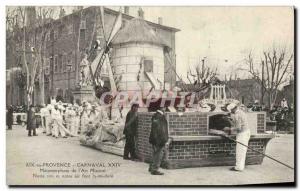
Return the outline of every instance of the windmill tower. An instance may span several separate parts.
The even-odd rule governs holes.
[[[157,90],[162,90],[164,85],[160,83],[164,81],[164,49],[167,45],[163,40],[159,38],[153,30],[142,18],[133,18],[125,27],[118,32],[112,42],[113,51],[112,58],[112,67],[115,68],[115,76],[123,75],[119,85],[119,91],[150,91],[151,87]]]

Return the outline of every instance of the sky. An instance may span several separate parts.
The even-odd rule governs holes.
[[[145,12],[145,19],[156,23],[158,17],[163,17],[163,24],[169,26],[182,30],[176,34],[177,72],[185,79],[186,72],[206,56],[206,63],[213,67],[218,67],[220,77],[223,78],[225,73],[228,75],[244,64],[243,59],[251,50],[256,57],[256,61],[259,62],[262,51],[269,49],[273,46],[286,46],[291,50],[293,49],[294,37],[294,24],[293,7],[141,7]],[[130,7],[130,14],[136,17],[138,7]],[[249,74],[240,73],[238,77],[243,78],[247,78]]]

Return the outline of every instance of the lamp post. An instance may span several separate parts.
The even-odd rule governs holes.
[[[68,72],[68,101],[71,102],[70,97],[70,73],[72,68],[72,64],[68,63],[66,66],[66,68]]]

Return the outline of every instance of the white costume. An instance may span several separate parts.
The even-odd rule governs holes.
[[[80,115],[78,111],[74,111],[73,109],[75,116],[74,114],[72,122],[71,133],[74,135],[78,135],[78,131],[80,124]]]
[[[70,131],[71,130],[72,122],[72,116],[74,111],[73,110],[70,106],[66,109],[65,116],[66,128]]]
[[[47,135],[51,135],[51,126],[52,122],[51,113],[50,113],[52,110],[52,106],[48,104],[46,108],[44,109],[46,109],[44,113],[45,121],[46,136]]]
[[[81,131],[80,129],[81,134],[86,131],[87,125],[89,122],[89,116],[88,118],[89,113],[85,108],[82,112],[81,117]]]
[[[232,115],[233,123],[233,128],[239,129],[238,130],[238,132],[236,136],[236,141],[248,146],[248,144],[250,137],[250,128],[249,130],[247,118],[244,112],[238,109],[237,109],[235,113],[234,114],[230,114]],[[247,151],[247,147],[237,143],[236,146],[236,164],[235,169],[239,171],[240,171],[244,170],[245,166],[246,155]],[[230,104],[227,108],[231,111],[235,106],[234,106]]]
[[[62,121],[62,117],[59,110],[57,109],[53,109],[52,112],[51,117],[52,115],[53,124],[52,135],[56,137],[57,139],[59,135],[59,128],[60,124],[58,124]]]
[[[40,112],[41,118],[41,123],[44,134],[46,131],[46,116],[48,111],[46,107],[45,106],[41,108]]]

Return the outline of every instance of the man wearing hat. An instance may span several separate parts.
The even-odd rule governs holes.
[[[152,117],[151,122],[152,122],[151,126],[151,130],[149,140],[150,144],[152,144],[153,152],[152,162],[150,164],[149,168],[149,172],[153,175],[161,175],[165,174],[159,171],[158,170],[160,166],[163,155],[163,151],[165,147],[168,143],[168,123],[166,118],[164,114],[164,109],[162,108],[156,111],[156,112]]]
[[[132,103],[131,110],[127,113],[126,117],[125,126],[123,131],[123,135],[124,133],[126,139],[123,158],[124,159],[126,160],[131,159],[134,160],[138,158],[137,157],[135,151],[135,142],[137,127],[138,126],[137,113],[139,105],[140,104],[135,103],[133,105]],[[129,157],[130,154],[130,158]]]
[[[248,146],[248,144],[250,137],[250,131],[246,115],[243,111],[238,108],[237,104],[233,103],[232,103],[227,106],[227,110],[232,113],[231,114],[231,128],[227,127],[224,128],[224,131],[229,133],[230,135],[232,132],[236,132],[236,141]],[[245,166],[246,155],[247,151],[247,147],[244,146],[238,143],[236,145],[236,166],[230,169],[230,170],[237,171],[243,171]]]
[[[37,136],[36,131],[37,124],[36,122],[35,109],[33,105],[30,105],[29,109],[27,113],[27,128],[26,128],[28,131],[28,136],[32,136],[32,132],[33,132],[33,136]]]

